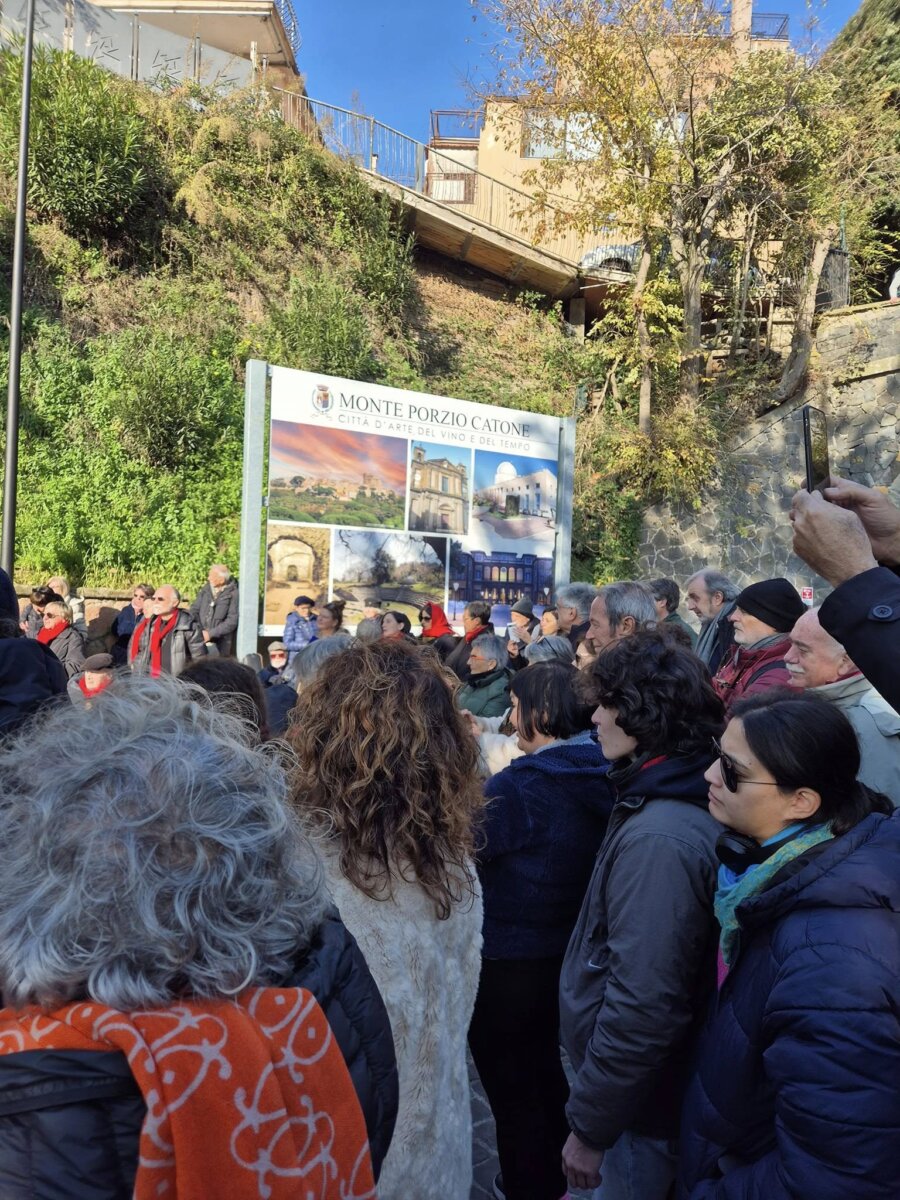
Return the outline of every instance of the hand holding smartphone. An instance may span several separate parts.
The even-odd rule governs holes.
[[[816,490],[823,492],[830,483],[830,473],[827,419],[823,411],[811,405],[804,405],[802,411],[805,459],[806,477],[806,488],[810,493]]]

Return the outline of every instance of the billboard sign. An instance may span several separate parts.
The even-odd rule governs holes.
[[[499,629],[508,622],[510,605],[525,597],[539,607],[549,603],[554,587],[554,562],[564,538],[566,564],[571,525],[571,464],[572,449],[562,450],[562,419],[285,368],[272,366],[265,604],[261,634],[279,635],[297,594],[345,602],[344,623],[355,626],[368,602],[405,612],[415,625],[423,602],[438,602],[457,623],[468,600],[483,599],[494,605],[494,621]]]

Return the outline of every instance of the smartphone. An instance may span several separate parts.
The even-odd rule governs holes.
[[[806,476],[806,487],[809,492],[816,490],[823,491],[830,483],[830,475],[827,420],[824,412],[810,405],[805,405],[802,410]]]

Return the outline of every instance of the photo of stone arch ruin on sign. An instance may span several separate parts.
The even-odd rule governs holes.
[[[264,613],[264,625],[269,626],[283,625],[286,615],[292,608],[294,599],[303,593],[320,602],[327,598],[330,552],[330,530],[269,522],[266,541],[266,583]]]

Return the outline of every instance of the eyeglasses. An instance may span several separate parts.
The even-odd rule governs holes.
[[[723,750],[718,739],[712,738],[712,744],[715,752],[718,757],[723,781],[729,792],[736,793],[741,784],[768,785],[774,784],[774,780],[761,780],[757,781],[744,778],[738,774],[736,764]]]

